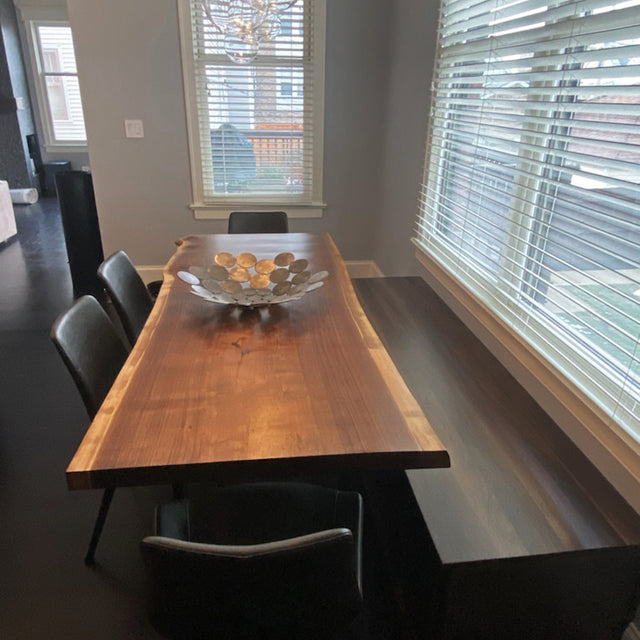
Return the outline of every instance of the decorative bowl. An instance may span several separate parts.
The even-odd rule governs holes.
[[[248,306],[257,306],[298,300],[308,293],[322,286],[324,278],[328,276],[327,270],[313,273],[308,269],[308,259],[297,258],[291,252],[281,252],[272,259],[268,258],[258,259],[254,254],[247,252],[240,253],[236,256],[228,252],[221,252],[215,255],[215,264],[208,266],[190,266],[187,271],[178,271],[177,276],[183,281],[191,285],[192,293],[210,302]]]

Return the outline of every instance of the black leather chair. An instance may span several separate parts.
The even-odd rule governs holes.
[[[296,483],[259,483],[224,487],[201,501],[177,501],[158,507],[156,511],[155,534],[142,540],[141,548],[152,589],[150,617],[155,628],[166,638],[179,639],[222,638],[226,640],[330,638],[357,614],[362,600],[360,582],[362,519],[362,499],[358,493],[337,491],[318,486]]]
[[[51,330],[51,338],[69,371],[80,393],[90,418],[94,417],[100,407],[126,359],[129,351],[128,347],[124,344],[112,322],[95,298],[91,296],[83,296],[76,301],[73,306],[56,320]],[[101,504],[85,559],[85,564],[90,565],[94,564],[94,556],[114,492],[113,487],[104,490]]]
[[[273,212],[244,212],[236,211],[229,214],[228,227],[228,234],[245,233],[288,233],[288,218],[286,213],[281,211]]]
[[[98,268],[98,275],[114,305],[131,346],[134,345],[152,309],[154,302],[145,285],[125,251],[118,251],[105,260]]]

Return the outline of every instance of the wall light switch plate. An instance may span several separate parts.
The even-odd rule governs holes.
[[[25,108],[25,102],[23,97],[17,97],[15,98],[16,102],[16,106],[17,110],[24,110]]]
[[[127,138],[144,138],[143,120],[124,120],[125,130],[125,134]]]

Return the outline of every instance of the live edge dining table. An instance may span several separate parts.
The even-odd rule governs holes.
[[[449,467],[449,456],[408,389],[359,304],[341,256],[329,234],[290,233],[286,234],[197,235],[184,237],[165,268],[162,288],[142,333],[68,467],[67,480],[70,490],[187,482],[202,479],[234,480],[334,471]],[[308,260],[311,271],[329,271],[323,286],[297,300],[260,307],[243,307],[213,303],[192,294],[190,285],[176,275],[192,266],[211,266],[218,252],[251,252],[259,258],[271,258],[283,251]]]

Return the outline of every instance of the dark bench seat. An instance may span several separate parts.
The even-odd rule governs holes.
[[[373,508],[375,526],[394,578],[394,589],[404,610],[405,637],[521,640],[527,638],[619,639],[633,615],[640,582],[640,518],[522,387],[436,295],[420,277],[359,280],[353,281],[363,308],[422,409],[451,455],[451,468],[368,475],[366,482],[367,500]]]

